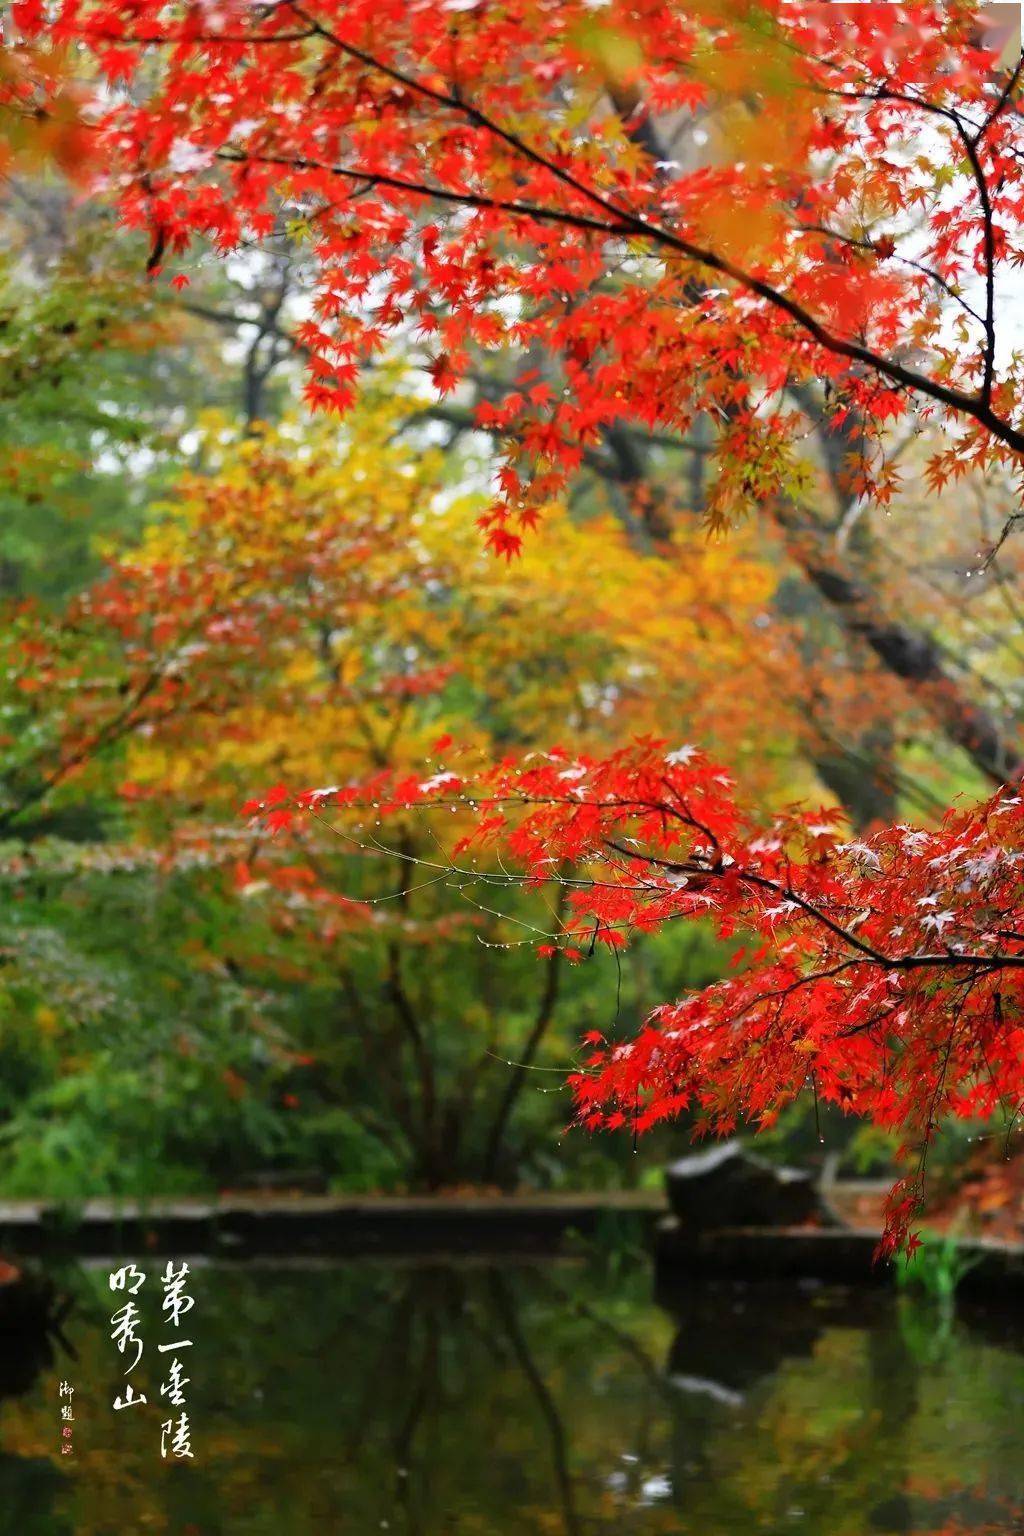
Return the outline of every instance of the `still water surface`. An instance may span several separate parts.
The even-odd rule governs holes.
[[[124,1363],[109,1340],[109,1314],[125,1299],[108,1291],[106,1266],[63,1276],[77,1301],[64,1329],[75,1359],[58,1347],[29,1380],[8,1381],[0,1407],[0,1531],[21,1536],[113,1536],[117,1533],[272,1536],[612,1536],[755,1536],[868,1536],[872,1533],[1024,1532],[1024,1317],[969,1311],[952,1320],[921,1303],[875,1291],[852,1296],[819,1288],[713,1285],[654,1300],[650,1270],[641,1263],[410,1265],[375,1263],[194,1267],[188,1393],[194,1461],[174,1464],[160,1458],[161,1379],[158,1260],[140,1299],[146,1354],[131,1379],[149,1396],[147,1406],[113,1412]],[[60,1457],[60,1380],[74,1385],[74,1456]]]

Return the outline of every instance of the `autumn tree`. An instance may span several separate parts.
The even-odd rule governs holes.
[[[471,11],[427,25],[351,5],[308,14],[288,6],[205,22],[203,9],[135,5],[129,14],[100,5],[71,6],[39,30],[39,43],[86,40],[112,81],[127,80],[141,59],[162,64],[146,110],[116,106],[103,119],[128,177],[121,202],[130,221],[150,229],[152,270],[198,231],[225,248],[273,230],[307,242],[320,298],[297,338],[310,364],[310,400],[323,408],[348,400],[356,367],[411,336],[444,393],[485,353],[529,354],[526,374],[484,394],[474,420],[504,442],[505,464],[486,526],[496,547],[511,551],[557,481],[589,459],[627,490],[650,496],[634,426],[677,438],[708,421],[714,469],[702,493],[713,521],[759,501],[778,520],[792,557],[858,650],[903,681],[929,717],[997,783],[1020,757],[1013,730],[948,666],[939,638],[880,605],[869,576],[829,547],[828,530],[802,506],[815,476],[795,445],[818,422],[827,490],[843,518],[863,491],[888,500],[895,481],[883,430],[892,418],[946,406],[966,421],[967,442],[933,457],[938,479],[966,468],[975,452],[1016,463],[997,407],[994,294],[1013,252],[1000,242],[1013,217],[1013,189],[1000,160],[1013,157],[1012,77],[999,76],[991,34],[970,8],[914,10],[914,32],[897,9],[847,16],[808,8],[623,6],[595,18],[589,8],[524,9],[513,25]],[[278,298],[250,332],[252,390],[282,343]],[[957,356],[980,377],[978,400],[951,385],[946,318],[959,328]],[[222,90],[196,93],[192,60],[210,61]],[[902,360],[906,344],[934,356],[919,376]],[[782,125],[761,157],[762,118]],[[539,366],[537,353],[562,359],[556,379]],[[918,87],[944,81],[941,101]],[[18,12],[31,36],[35,9]]]
[[[771,498],[798,478],[786,390],[827,379],[834,424],[856,406],[869,442],[915,398],[958,419],[964,439],[936,458],[936,484],[976,456],[1012,460],[1024,445],[1014,421],[1015,363],[998,355],[996,286],[1012,259],[1017,167],[1013,98],[1018,71],[1000,72],[971,6],[903,8],[839,11],[799,6],[682,9],[662,3],[614,6],[596,20],[588,6],[524,6],[513,18],[474,9],[425,17],[363,4],[227,8],[208,19],[204,7],[73,1],[50,14],[33,1],[14,7],[15,21],[38,52],[82,42],[115,87],[155,54],[160,66],[144,107],[118,94],[96,128],[122,167],[124,216],[153,230],[152,269],[200,233],[225,248],[273,229],[282,211],[307,227],[319,262],[320,296],[303,338],[313,354],[310,400],[323,407],[348,403],[356,368],[406,325],[436,339],[435,376],[441,389],[456,382],[469,340],[519,348],[576,342],[577,368],[561,401],[523,387],[489,416],[516,433],[501,488],[486,522],[493,543],[506,549],[599,428],[633,417],[678,429],[697,409],[727,421],[712,512],[723,519],[748,500]],[[684,174],[645,153],[644,124],[684,112],[695,115],[717,150]],[[860,466],[864,488],[887,493],[884,459]],[[514,467],[522,452],[546,468],[525,478]],[[775,130],[762,156],[768,112]]]
[[[1014,731],[946,662],[940,638],[880,604],[869,574],[831,548],[827,528],[804,507],[814,472],[794,445],[818,423],[827,493],[843,518],[863,491],[886,501],[895,481],[883,430],[892,418],[946,406],[965,421],[966,443],[933,456],[938,479],[965,468],[975,453],[1016,462],[997,407],[994,292],[1013,251],[1001,243],[1012,218],[1012,78],[999,76],[991,32],[970,8],[914,10],[914,32],[897,9],[846,16],[808,8],[621,6],[596,19],[588,7],[522,9],[514,25],[471,11],[427,25],[351,5],[308,13],[287,6],[206,21],[201,7],[72,5],[42,26],[32,5],[17,13],[40,45],[84,39],[114,83],[159,60],[159,88],[142,112],[127,103],[103,116],[110,143],[126,165],[122,204],[129,220],[151,231],[151,270],[198,232],[224,248],[275,230],[307,242],[320,298],[297,338],[308,360],[312,403],[339,407],[349,398],[355,370],[398,341],[414,338],[443,393],[484,354],[528,355],[527,369],[478,401],[474,420],[503,441],[505,462],[486,527],[496,548],[512,551],[557,482],[588,460],[649,507],[652,492],[634,427],[684,440],[691,426],[710,422],[713,465],[700,498],[713,521],[758,502],[772,510],[794,560],[840,625],[853,663],[860,653],[901,680],[932,721],[998,783],[1020,758]],[[249,332],[252,392],[281,344],[279,298]],[[826,746],[821,768],[848,797],[857,781]],[[977,402],[950,382],[953,355],[980,378]],[[196,93],[193,60],[209,62],[222,89]],[[933,357],[919,376],[903,361],[906,344]],[[823,712],[825,735],[859,736]],[[555,379],[539,365],[538,354],[562,360]],[[946,343],[947,318],[959,331],[955,355]],[[941,100],[922,89],[943,80]]]
[[[440,395],[455,390],[476,347],[512,353],[522,367],[502,398],[476,404],[476,421],[504,445],[490,503],[479,520],[491,549],[512,557],[585,458],[623,423],[684,437],[701,416],[714,426],[706,513],[718,528],[759,506],[801,537],[814,471],[801,450],[809,398],[832,436],[835,475],[855,495],[886,506],[898,481],[888,454],[890,425],[922,418],[942,429],[926,471],[935,494],[973,467],[1019,482],[1021,358],[1002,336],[1011,269],[1019,263],[1021,59],[999,60],[974,5],[859,6],[614,4],[418,10],[335,0],[261,8],[72,0],[49,11],[32,0],[14,7],[31,54],[78,44],[107,87],[96,98],[93,129],[118,168],[121,214],[149,234],[151,274],[201,235],[224,252],[287,227],[313,251],[318,291],[298,334],[309,361],[308,402],[318,410],[350,407],[360,370],[411,335],[429,348],[429,372]],[[741,979],[669,1007],[633,1045],[615,1045],[576,1082],[584,1118],[647,1124],[695,1100],[720,1129],[740,1111],[762,1121],[804,1085],[906,1133],[919,1148],[917,1173],[894,1200],[888,1243],[905,1238],[938,1118],[1019,1103],[1016,797],[1010,790],[928,832],[895,827],[848,848],[819,816],[784,818],[757,832],[702,756],[650,743],[607,759],[555,755],[547,766],[458,779],[472,798],[526,804],[509,844],[533,884],[562,861],[591,863],[550,945],[609,942],[710,905],[724,927],[754,930],[763,945]],[[813,528],[806,572],[867,647],[918,689],[942,726],[994,781],[1018,777],[1016,746],[954,688],[935,643],[894,624],[861,583],[821,557]],[[391,788],[389,802],[402,815],[435,793],[418,775]],[[539,376],[532,357],[551,352],[563,360],[560,390]],[[293,811],[287,795],[254,809],[281,831]],[[665,129],[683,126],[686,150],[662,156]],[[299,796],[304,817],[337,797]],[[505,816],[487,812],[483,832],[506,834]]]
[[[427,1183],[513,1175],[520,1106],[539,1052],[567,1018],[593,1012],[589,987],[573,984],[567,1013],[557,953],[537,973],[520,938],[535,926],[528,912],[514,917],[467,888],[455,913],[441,881],[414,873],[440,845],[415,815],[403,820],[393,858],[363,857],[351,841],[314,827],[299,847],[255,841],[236,813],[251,783],[414,774],[452,729],[484,759],[542,744],[561,731],[602,748],[648,729],[667,711],[698,718],[770,798],[788,778],[802,744],[798,710],[780,719],[781,676],[794,661],[790,650],[762,659],[766,682],[778,673],[778,695],[766,694],[778,756],[766,755],[743,694],[745,658],[766,643],[758,619],[775,578],[748,538],[729,549],[696,536],[676,553],[689,572],[670,609],[661,602],[666,560],[631,548],[623,531],[603,518],[576,525],[555,505],[548,511],[548,542],[511,571],[484,553],[472,522],[480,497],[454,489],[472,468],[395,435],[412,405],[398,398],[363,399],[341,430],[286,424],[241,438],[211,430],[202,472],[186,478],[139,550],[121,560],[79,606],[131,660],[132,697],[154,676],[162,677],[116,761],[135,827],[174,864],[231,871],[250,909],[267,914],[275,958],[225,936],[210,954],[255,986],[271,972],[333,999],[328,1021],[297,1043],[307,1061],[307,1097],[364,1101],[356,1116],[400,1148],[402,1164]],[[386,1064],[370,1083],[353,1066],[353,1047]],[[151,620],[153,590],[161,592],[159,620]]]

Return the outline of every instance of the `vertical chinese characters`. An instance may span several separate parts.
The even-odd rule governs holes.
[[[146,1279],[146,1274],[131,1263],[109,1273],[109,1286],[112,1291],[126,1291],[130,1299],[113,1313],[110,1320],[112,1328],[111,1337],[121,1355],[131,1359],[124,1372],[127,1377],[136,1369],[142,1358],[144,1346],[139,1330],[141,1317],[138,1305],[133,1298],[137,1296]],[[146,1394],[136,1393],[131,1382],[126,1382],[124,1396],[116,1395],[112,1406],[118,1411],[127,1407],[146,1403]]]
[[[61,1380],[59,1387],[61,1430],[61,1455],[73,1455],[73,1432],[72,1427],[74,1420],[72,1401],[75,1389],[67,1380]]]
[[[166,1398],[169,1406],[181,1410],[177,1417],[173,1415],[161,1424],[161,1456],[166,1458],[169,1454],[179,1459],[192,1458],[190,1422],[185,1406],[187,1400],[184,1389],[191,1379],[185,1375],[179,1351],[193,1347],[193,1340],[175,1337],[173,1341],[158,1344],[159,1353],[171,1353],[166,1379],[160,1388],[161,1395]],[[184,1288],[190,1271],[187,1262],[182,1261],[178,1269],[170,1259],[161,1278],[163,1293],[162,1307],[165,1327],[180,1330],[182,1318],[194,1307],[194,1299]]]

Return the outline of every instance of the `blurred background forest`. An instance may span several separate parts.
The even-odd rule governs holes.
[[[500,754],[572,740],[606,748],[643,734],[706,746],[766,806],[803,798],[842,805],[856,831],[902,816],[928,820],[956,793],[980,794],[1018,759],[1023,601],[1019,539],[977,568],[1012,511],[1011,488],[989,475],[944,490],[924,482],[928,424],[903,425],[887,449],[892,499],[868,508],[841,469],[849,445],[819,430],[822,401],[807,393],[804,496],[720,539],[704,528],[710,421],[682,442],[615,427],[580,465],[568,505],[552,507],[521,561],[508,565],[487,554],[475,524],[491,474],[491,445],[472,410],[511,387],[483,348],[469,384],[449,393],[414,338],[375,375],[345,421],[308,414],[302,333],[311,313],[302,235],[145,281],[146,246],[50,172],[23,170],[4,185],[0,263],[0,881],[0,1195],[64,1199],[278,1186],[361,1191],[462,1187],[581,1187],[653,1181],[686,1127],[657,1133],[640,1159],[627,1139],[562,1135],[570,1104],[560,1085],[587,1028],[630,1030],[654,1002],[719,975],[731,957],[696,929],[570,966],[520,943],[530,912],[467,887],[459,901],[406,860],[431,856],[429,827],[401,828],[398,860],[362,858],[331,837],[254,872],[242,802],[276,782],[325,786],[385,769],[444,771],[446,737]],[[818,1140],[802,1108],[775,1133],[782,1152],[805,1154]],[[559,392],[558,360],[537,358],[534,390]],[[863,1133],[848,1154],[861,1167],[886,1150]]]

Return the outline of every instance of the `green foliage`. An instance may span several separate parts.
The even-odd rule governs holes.
[[[183,884],[161,886],[147,870],[116,875],[92,873],[69,882],[10,887],[0,933],[6,985],[0,997],[0,1185],[7,1193],[79,1199],[94,1195],[209,1191],[254,1167],[299,1154],[302,1139],[279,1100],[286,1070],[258,1034],[243,1027],[247,1000],[230,978],[195,971],[173,939],[193,905],[192,893]]]
[[[99,1195],[206,1193],[262,1175],[301,1182],[312,1176],[335,1190],[401,1189],[415,1179],[414,1153],[396,1121],[384,1074],[368,1068],[367,1041],[385,1027],[389,1005],[380,951],[373,943],[351,946],[343,985],[327,959],[312,970],[296,937],[276,932],[258,903],[239,902],[216,872],[186,871],[167,876],[142,865],[112,871],[99,851],[83,862],[81,850],[45,841],[35,845],[30,868],[7,878],[0,937],[0,1193],[73,1201]],[[449,1125],[462,1138],[448,1146],[452,1181],[474,1176],[509,1069],[506,1062],[531,1023],[537,961],[526,951],[501,953],[499,963],[470,936],[445,951],[443,967],[418,968],[411,982],[419,1004],[423,988],[445,1001],[435,1060],[438,1082],[451,1093],[473,1056],[494,1044],[481,1066],[482,1084],[471,1113]],[[657,1167],[657,1156],[637,1159],[627,1139],[561,1136],[568,1109],[560,1078],[572,1064],[581,1027],[612,1027],[616,984],[613,957],[602,953],[567,975],[563,1012],[540,1056],[513,1122],[508,1152],[526,1181],[546,1185],[622,1185]],[[712,945],[681,952],[663,937],[624,963],[617,1029],[633,1029],[653,986],[699,977],[718,962]],[[301,964],[302,985],[289,979]]]
[[[893,1272],[899,1294],[897,1315],[900,1331],[908,1349],[915,1359],[925,1364],[931,1364],[944,1358],[953,1348],[956,1292],[963,1279],[980,1261],[977,1256],[965,1253],[956,1231],[942,1234],[926,1232],[920,1246],[907,1258],[894,1261]]]
[[[201,410],[231,401],[235,382],[216,345],[217,338],[145,279],[145,247],[97,209],[75,210],[59,184],[20,183],[0,213],[0,598],[38,597],[55,604],[100,572],[104,550],[134,542],[147,520],[151,504],[180,466],[189,434]]]
[[[906,1260],[896,1264],[894,1270],[897,1286],[908,1292],[918,1291],[931,1301],[944,1304],[952,1300],[961,1281],[980,1261],[976,1255],[966,1254],[957,1233],[950,1232],[944,1234],[926,1233],[919,1248]]]

